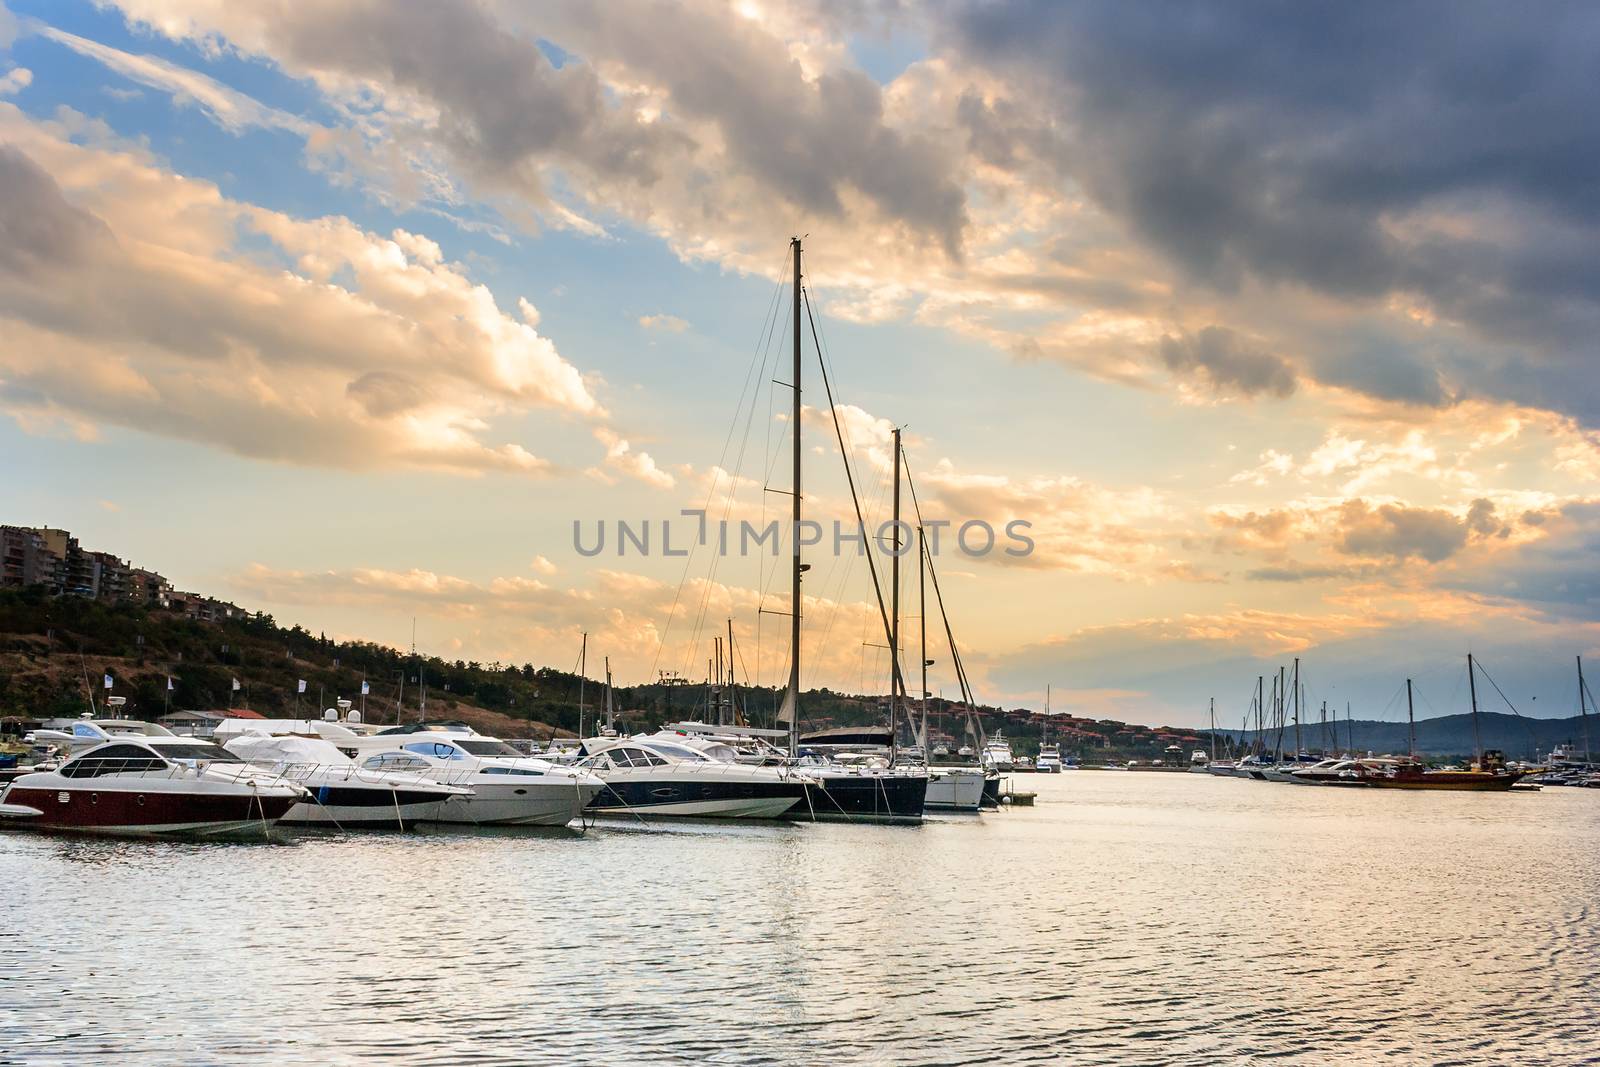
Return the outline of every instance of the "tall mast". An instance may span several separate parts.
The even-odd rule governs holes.
[[[892,668],[890,706],[891,748],[898,729],[901,691],[900,652],[900,569],[901,445],[901,430],[896,426],[893,431],[893,479],[892,498],[893,520],[891,578],[891,632],[889,638]]]
[[[1475,685],[1475,667],[1472,655],[1469,651],[1468,657],[1469,677],[1469,687],[1472,705],[1472,715],[1476,753],[1479,769],[1482,769],[1482,750]]]
[[[1267,694],[1267,680],[1261,675],[1256,675],[1256,744],[1251,745],[1258,756],[1261,755],[1261,746],[1263,741],[1261,723],[1262,707],[1266,704]]]
[[[1211,758],[1214,763],[1216,756],[1215,697],[1210,698],[1210,738]]]
[[[920,677],[919,704],[921,715],[921,728],[918,742],[923,746],[925,762],[931,762],[928,747],[927,727],[928,723],[928,699],[927,668],[929,664],[926,643],[926,615],[925,584],[926,568],[924,559],[925,545],[923,530],[919,524],[917,533],[918,541],[919,563],[918,591],[919,599],[919,641]]]
[[[1408,710],[1409,742],[1410,757],[1415,761],[1416,755],[1415,730],[1413,696],[1412,680],[1407,678],[1406,683]]]
[[[578,737],[580,741],[584,738],[585,706],[586,662],[586,655],[587,633],[583,632],[580,650],[580,668],[579,672],[580,680]]]
[[[798,701],[800,681],[801,643],[801,577],[803,568],[801,559],[800,526],[802,519],[802,360],[801,356],[802,280],[802,247],[800,237],[792,237],[793,275],[792,424],[792,525],[791,624],[791,665],[785,708],[788,714],[790,757],[798,756],[799,715]]]
[[[1295,738],[1295,756],[1297,763],[1301,750],[1301,736],[1300,725],[1302,704],[1301,693],[1301,684],[1299,678],[1299,660],[1297,656],[1294,661],[1294,716]]]
[[[605,679],[605,726],[609,730],[613,727],[613,703],[612,678],[609,666],[609,656],[604,659]]]
[[[1581,656],[1577,656],[1578,684],[1580,700],[1580,714],[1582,718],[1582,724],[1585,747],[1585,765],[1591,763],[1590,744],[1590,736],[1587,721],[1586,694],[1586,687],[1583,674]]]

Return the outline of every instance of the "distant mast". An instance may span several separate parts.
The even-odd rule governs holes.
[[[1413,693],[1412,679],[1407,678],[1406,683],[1408,710],[1409,742],[1409,750],[1411,758],[1415,761],[1416,755],[1415,724],[1414,716]]]
[[[586,655],[587,633],[583,632],[581,639],[579,673],[579,715],[577,736],[581,740],[584,736],[585,715]]]
[[[1577,659],[1578,683],[1580,702],[1580,710],[1585,748],[1585,765],[1592,763],[1592,758],[1590,748],[1590,737],[1587,719],[1586,686],[1583,673],[1581,654]]]

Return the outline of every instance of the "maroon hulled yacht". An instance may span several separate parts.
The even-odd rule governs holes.
[[[170,836],[263,835],[307,794],[300,786],[244,762],[221,746],[188,737],[140,737],[117,738],[76,755],[55,769],[20,775],[0,793],[0,825],[40,831],[138,836]]]

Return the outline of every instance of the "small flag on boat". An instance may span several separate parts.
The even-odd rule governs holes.
[[[370,684],[366,681],[361,682],[361,695],[368,695],[370,692]]]
[[[241,682],[236,678],[232,678],[232,691],[237,692],[241,690]]]
[[[297,693],[303,694],[306,692],[307,684],[306,680],[300,679],[298,683]]]
[[[104,675],[103,683],[104,689],[112,689],[114,684],[112,675],[108,673]]]
[[[169,675],[166,679],[166,687],[167,691],[174,691],[174,686],[173,681]]]

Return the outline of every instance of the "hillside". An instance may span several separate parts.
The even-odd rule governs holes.
[[[316,714],[342,696],[359,702],[362,680],[371,684],[365,714],[371,722],[417,721],[422,715],[418,697],[426,686],[428,719],[461,719],[484,731],[508,737],[571,735],[578,727],[580,680],[576,673],[530,664],[486,664],[419,656],[367,642],[334,642],[297,626],[282,627],[266,614],[208,621],[153,607],[58,596],[37,587],[0,591],[0,717],[27,719],[77,715],[107,695],[100,680],[109,673],[116,684],[109,692],[129,699],[124,715],[156,719],[167,710],[216,710],[236,706],[272,716]],[[1051,729],[1066,751],[1097,759],[1153,757],[1174,740],[1198,741],[1185,731],[1164,731],[1110,721],[1070,720],[1063,715]],[[648,729],[666,721],[705,716],[706,686],[652,684],[616,689],[617,715],[629,729]],[[817,690],[804,694],[807,728],[885,722],[886,697]],[[987,731],[1004,730],[1019,753],[1035,753],[1040,737],[1040,718],[1026,709],[979,708]],[[930,710],[936,735],[954,748],[966,741],[960,707],[935,699]],[[771,688],[742,688],[741,701],[753,725],[771,726],[780,693]],[[601,684],[592,678],[583,683],[590,717],[600,703]],[[304,698],[295,692],[300,679],[307,682]]]

